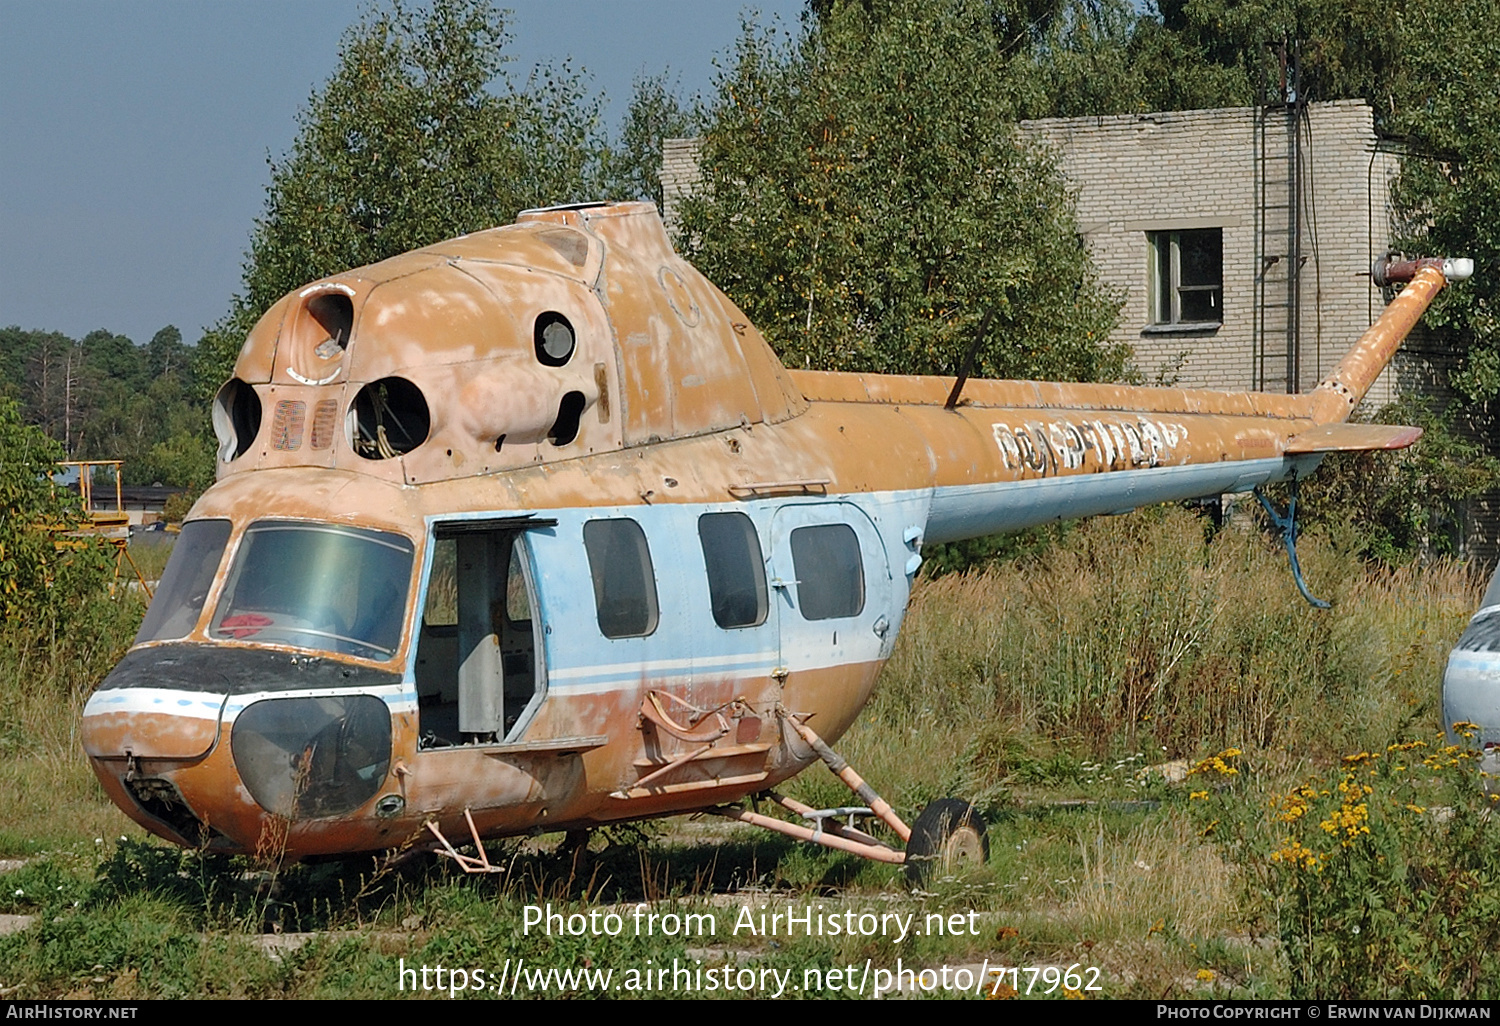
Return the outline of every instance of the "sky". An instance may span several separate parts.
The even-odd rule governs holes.
[[[190,344],[225,313],[238,286],[254,220],[263,208],[269,159],[282,157],[295,139],[297,114],[333,72],[341,35],[369,6],[360,0],[0,0],[0,325],[59,331],[76,339],[100,327],[145,344],[163,325],[176,325]],[[802,0],[761,0],[749,5],[720,0],[500,0],[512,13],[511,73],[520,79],[536,64],[571,61],[607,99],[607,121],[613,126],[624,112],[636,77],[667,72],[684,96],[712,91],[716,58],[726,58],[739,34],[743,13],[795,27]]]

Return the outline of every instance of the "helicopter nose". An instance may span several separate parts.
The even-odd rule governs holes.
[[[217,745],[225,695],[147,687],[126,687],[97,691],[86,704],[80,727],[81,743],[105,792],[126,814],[152,832],[182,844],[218,846],[226,839],[200,815],[207,810],[191,806],[179,786],[181,777],[204,762]]]

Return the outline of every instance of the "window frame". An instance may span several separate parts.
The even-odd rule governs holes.
[[[1146,232],[1148,256],[1148,324],[1144,332],[1197,331],[1215,330],[1223,325],[1223,296],[1224,290],[1223,227],[1155,229]],[[1215,283],[1183,285],[1182,256],[1185,236],[1211,236],[1216,238],[1218,273]],[[1183,293],[1207,294],[1218,315],[1215,319],[1185,319],[1183,312]]]

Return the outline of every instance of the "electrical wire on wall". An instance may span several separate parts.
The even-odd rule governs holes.
[[[1321,263],[1317,222],[1315,176],[1312,171],[1314,153],[1311,120],[1307,105],[1299,108],[1299,131],[1305,128],[1307,141],[1305,151],[1306,157],[1302,164],[1306,183],[1305,188],[1299,183],[1298,196],[1306,202],[1309,243],[1311,247],[1315,281],[1315,363],[1317,377],[1321,379],[1325,369],[1321,358],[1323,294],[1322,289]]]

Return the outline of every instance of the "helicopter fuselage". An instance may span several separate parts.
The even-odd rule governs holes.
[[[1097,385],[972,381],[953,403],[948,379],[786,371],[725,297],[673,255],[648,204],[552,212],[319,283],[283,300],[253,332],[216,407],[221,479],[194,505],[135,645],[87,703],[82,742],[109,796],[143,827],[180,843],[230,851],[277,850],[293,857],[399,847],[433,826],[490,837],[566,829],[712,808],[776,786],[817,759],[793,721],[833,742],[854,722],[896,640],[925,545],[1170,501],[1237,492],[1308,473],[1333,448],[1395,448],[1416,434],[1340,423],[1443,279],[1435,272],[1317,394],[1285,396]]]

